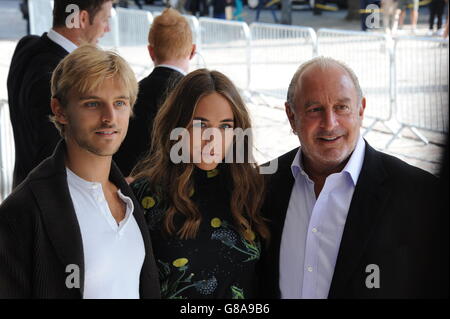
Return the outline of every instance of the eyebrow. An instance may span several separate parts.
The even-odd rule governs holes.
[[[313,105],[321,105],[321,103],[317,101],[308,101],[310,102],[306,102],[304,105],[305,108],[307,108]]]
[[[79,100],[101,100],[103,99],[97,96],[83,96],[79,98],[81,99]],[[120,96],[114,97],[115,101],[117,99],[124,99],[129,100],[130,98],[126,96],[122,96],[124,95]]]
[[[311,102],[306,102],[304,105],[305,108],[307,108],[313,105],[323,105],[320,102],[316,101],[309,101]],[[338,103],[347,103],[351,102],[351,99],[349,98],[342,98],[337,100]]]
[[[205,122],[209,122],[209,120],[205,118],[200,117],[196,117],[192,120],[199,120]],[[223,120],[219,121],[221,122],[234,122],[234,120],[232,119],[225,119]]]

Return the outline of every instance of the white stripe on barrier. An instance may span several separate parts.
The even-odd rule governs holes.
[[[30,28],[30,33],[36,35],[41,35],[45,32],[47,32],[52,28],[53,22],[53,17],[52,13],[54,1],[44,0],[29,0],[28,3],[29,16]]]
[[[15,151],[14,144],[13,133],[10,121],[9,111],[8,104],[6,100],[0,100],[0,202],[6,198],[10,193],[12,189],[12,183],[13,173],[15,158]]]

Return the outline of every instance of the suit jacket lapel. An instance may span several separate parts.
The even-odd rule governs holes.
[[[278,158],[278,167],[277,172],[273,175],[268,177],[268,187],[267,194],[263,210],[263,214],[268,220],[268,225],[270,228],[272,235],[265,259],[267,264],[265,272],[268,278],[273,278],[270,282],[269,286],[263,294],[267,293],[272,298],[280,298],[279,279],[279,268],[280,248],[283,229],[294,181],[291,169],[292,162],[299,148],[297,148]]]
[[[346,296],[346,286],[362,257],[366,246],[376,225],[384,210],[385,203],[389,197],[390,192],[387,185],[383,183],[387,176],[377,151],[376,151],[366,143],[366,147],[364,161],[358,181],[351,202],[340,246],[333,277],[328,298],[342,298]]]
[[[66,267],[71,264],[77,265],[80,270],[80,294],[83,295],[84,279],[84,257],[81,233],[69,191],[65,166],[65,144],[61,141],[57,146],[53,155],[39,166],[39,171],[33,171],[30,175],[30,188],[34,195],[40,209],[43,223],[49,238],[54,247],[59,258],[62,264]]]

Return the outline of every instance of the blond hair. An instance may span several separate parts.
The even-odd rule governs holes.
[[[192,38],[192,32],[187,20],[175,10],[171,8],[167,8],[160,15],[155,18],[149,32],[148,41],[150,45],[154,48],[155,55],[157,60],[162,62],[168,59],[178,59],[187,57],[191,53],[193,41]]]
[[[79,94],[83,95],[98,89],[102,84],[105,79],[117,79],[122,83],[128,92],[130,103],[132,110],[137,98],[138,90],[138,84],[134,73],[126,61],[115,52],[103,50],[91,44],[86,44],[81,46],[63,59],[58,65],[52,74],[51,83],[51,90],[52,98],[57,98],[63,108],[67,107],[68,97],[69,91],[74,90]],[[55,116],[50,116],[50,119],[64,137],[64,126],[56,120]]]

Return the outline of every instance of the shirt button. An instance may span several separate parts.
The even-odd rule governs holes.
[[[315,228],[313,228],[312,231],[313,233],[317,233],[317,229]]]
[[[98,187],[98,185],[94,184],[92,184],[91,187],[91,189],[97,189]]]
[[[312,272],[313,270],[314,269],[310,266],[307,268],[308,272]]]

